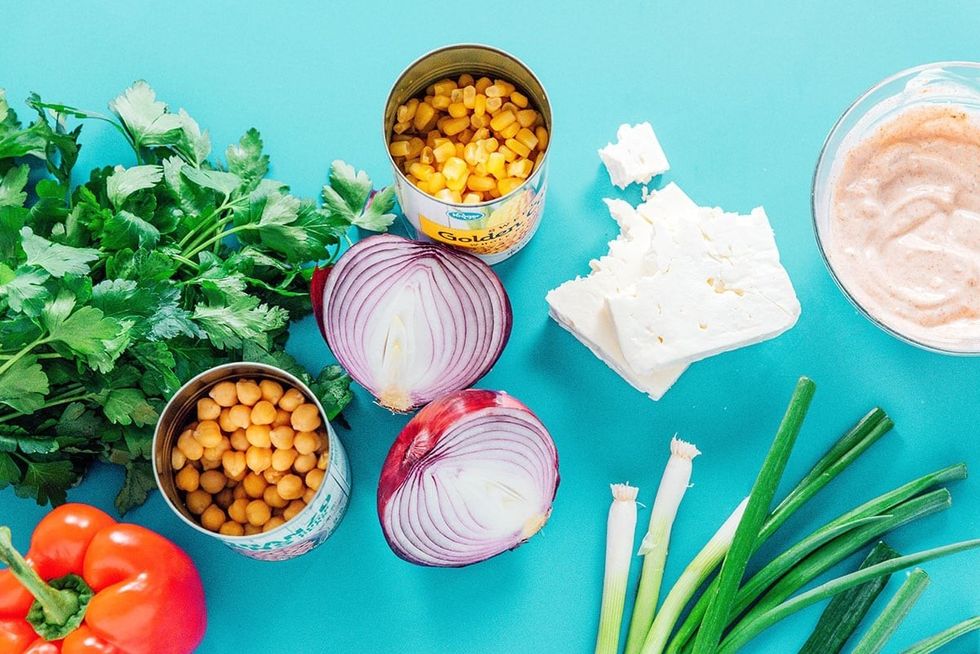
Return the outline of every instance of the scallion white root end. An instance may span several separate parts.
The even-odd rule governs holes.
[[[636,499],[639,488],[625,484],[613,484],[611,487],[613,498],[608,517],[605,568],[599,625],[595,653],[600,654],[616,654],[618,650],[622,617],[634,541],[634,534],[637,517]]]

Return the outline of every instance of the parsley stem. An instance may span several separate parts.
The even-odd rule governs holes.
[[[251,224],[244,224],[221,232],[204,241],[189,252],[183,253],[186,258],[190,259],[214,244],[219,243],[225,238],[236,233],[248,230],[255,229],[257,225]]]
[[[24,356],[43,343],[47,342],[48,337],[39,337],[31,343],[27,345],[18,352],[10,357],[0,368],[0,376],[9,369]]]

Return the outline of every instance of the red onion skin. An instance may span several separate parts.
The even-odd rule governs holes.
[[[379,519],[383,524],[385,508],[390,498],[402,485],[418,460],[424,457],[455,424],[459,419],[473,412],[497,406],[523,410],[536,419],[538,418],[526,405],[504,392],[475,389],[467,389],[438,399],[423,407],[402,430],[390,449],[382,468],[378,491],[377,507]],[[409,562],[426,565],[405,554],[388,536],[387,531],[383,529],[385,537],[394,553]],[[558,456],[555,452],[555,487],[550,500],[555,499],[560,481],[558,470]],[[527,540],[517,543],[507,551],[515,549]],[[460,567],[470,564],[464,562]]]
[[[315,267],[311,280],[310,289],[310,294],[313,313],[321,334],[326,342],[327,338],[324,320],[323,301],[324,291],[329,274],[334,266],[330,265],[322,268],[319,266]]]

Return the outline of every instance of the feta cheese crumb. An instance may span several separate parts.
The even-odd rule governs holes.
[[[612,183],[623,190],[631,183],[648,184],[654,177],[661,174],[669,169],[669,164],[649,121],[633,126],[622,124],[617,131],[617,144],[610,143],[598,151],[599,155],[608,171]]]

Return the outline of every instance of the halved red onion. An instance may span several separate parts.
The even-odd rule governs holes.
[[[435,244],[417,242],[387,233],[366,238],[351,247],[331,270],[317,270],[310,288],[316,314],[322,317],[321,328],[337,360],[355,380],[375,396],[380,404],[394,411],[408,411],[448,393],[471,386],[495,365],[509,337],[512,323],[511,306],[504,287],[489,266],[472,255]]]
[[[383,466],[378,491],[378,513],[386,540],[399,557],[422,566],[459,567],[479,562],[516,547],[538,532],[549,518],[559,482],[557,449],[545,426],[524,404],[503,392],[470,389],[438,399],[425,407],[406,425],[391,448]]]

